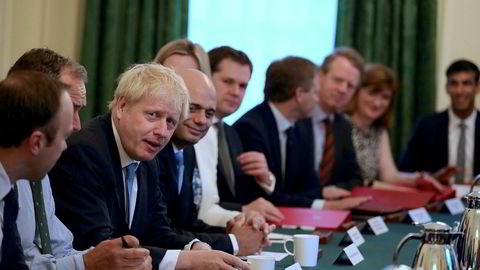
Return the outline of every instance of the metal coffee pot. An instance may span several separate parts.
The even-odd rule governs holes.
[[[413,239],[420,240],[422,243],[418,248],[415,255],[412,266],[413,269],[432,270],[460,270],[455,250],[451,243],[462,233],[453,232],[451,227],[444,223],[440,222],[432,222],[430,223],[422,224],[423,230],[419,233],[411,233],[405,236],[399,243],[394,253],[393,262],[396,266],[399,252],[403,246],[408,240]]]
[[[460,265],[466,269],[480,269],[480,197],[480,191],[474,191],[463,197],[466,201],[466,208],[462,217],[458,230],[459,232],[463,232],[463,236],[457,240],[456,249]],[[472,192],[474,186],[480,178],[480,175],[476,177],[471,190]]]

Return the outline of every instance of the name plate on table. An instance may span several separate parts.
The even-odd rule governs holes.
[[[352,241],[356,246],[359,246],[365,242],[365,241],[358,228],[357,227],[353,227],[347,231],[347,233]]]
[[[420,207],[422,208],[419,208],[411,210],[408,211],[408,214],[411,219],[414,223],[419,224],[427,223],[432,221],[431,217],[427,211],[424,207]]]
[[[299,263],[294,263],[294,264],[284,269],[287,270],[302,270],[302,269]]]
[[[364,260],[364,258],[363,256],[356,245],[354,244],[352,244],[344,248],[344,251],[353,266],[354,266]]]
[[[448,200],[447,201],[446,199],[445,204],[450,213],[453,215],[459,214],[464,212],[465,208],[462,202],[459,198],[453,198]]]
[[[370,227],[373,231],[375,235],[380,235],[384,233],[388,232],[388,228],[383,219],[381,216],[376,216],[378,217],[371,218],[367,220],[368,223]]]

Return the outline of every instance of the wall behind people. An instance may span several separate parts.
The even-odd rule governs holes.
[[[29,0],[0,0],[0,78],[4,78],[8,70],[19,57],[26,51],[35,47],[48,47],[63,55],[76,59],[80,57],[81,41],[83,31],[84,9],[85,0],[37,0],[33,1]]]

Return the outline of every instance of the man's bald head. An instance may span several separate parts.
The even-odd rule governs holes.
[[[189,108],[190,114],[184,121],[179,124],[173,136],[173,141],[177,147],[182,148],[188,145],[194,144],[204,137],[211,125],[215,114],[216,102],[215,90],[212,82],[206,75],[199,71],[194,69],[183,69],[176,72],[183,78],[190,95],[190,101]]]

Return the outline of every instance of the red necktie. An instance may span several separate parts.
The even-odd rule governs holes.
[[[331,175],[332,171],[335,161],[334,157],[335,155],[335,149],[334,144],[335,142],[333,134],[333,125],[328,118],[324,120],[325,128],[325,136],[322,160],[320,164],[319,173],[320,184],[323,186],[327,184],[330,180]]]

